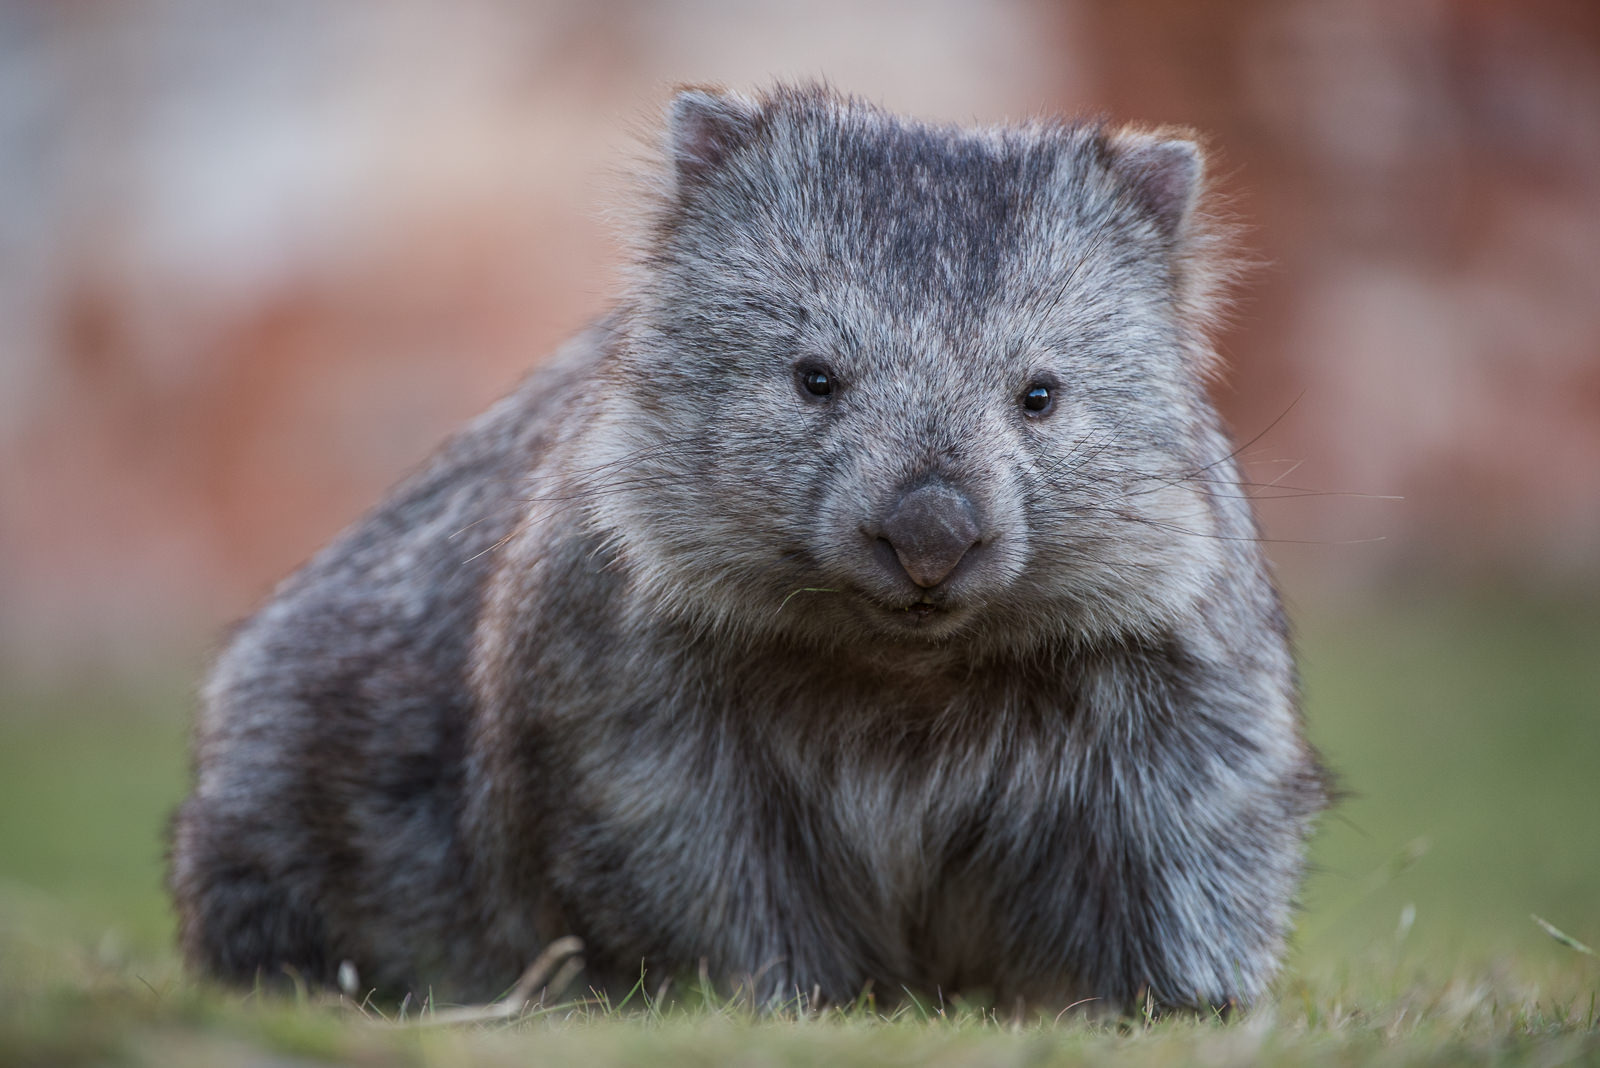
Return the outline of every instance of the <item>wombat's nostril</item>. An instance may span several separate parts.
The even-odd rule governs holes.
[[[878,541],[888,545],[900,567],[919,587],[932,588],[947,579],[971,548],[979,542],[981,533],[975,508],[965,495],[943,481],[931,481],[908,491],[896,502],[877,529]]]

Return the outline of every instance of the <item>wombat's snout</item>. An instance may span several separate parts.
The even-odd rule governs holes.
[[[968,553],[982,539],[977,510],[969,499],[956,488],[941,480],[930,480],[901,493],[879,520],[863,525],[863,531],[874,543],[874,549],[881,565],[897,576],[901,570],[918,586],[926,589],[937,586],[950,576]]]

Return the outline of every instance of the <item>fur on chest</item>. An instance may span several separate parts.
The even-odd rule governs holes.
[[[998,723],[982,731],[959,731],[932,714],[920,722],[795,737],[773,723],[752,730],[713,724],[629,735],[630,741],[592,754],[578,796],[589,822],[584,838],[624,885],[637,915],[658,917],[653,929],[633,935],[670,959],[708,956],[735,971],[783,961],[798,974],[829,977],[846,989],[870,976],[897,977],[920,986],[959,982],[993,953],[998,923],[1038,856],[1072,819],[1068,766],[1074,762],[1065,730],[1041,734]]]

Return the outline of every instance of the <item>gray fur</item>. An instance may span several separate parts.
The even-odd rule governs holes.
[[[639,975],[705,971],[723,986],[749,981],[761,997],[853,998],[864,986],[1052,1003],[1213,1005],[1259,998],[1279,967],[1311,820],[1326,800],[1321,769],[1302,735],[1286,628],[1224,433],[1206,395],[1209,315],[1226,266],[1199,202],[1200,153],[1186,138],[1059,123],[969,130],[915,124],[819,88],[778,88],[756,99],[688,90],[671,107],[663,173],[617,310],[444,447],[432,463],[287,582],[238,632],[212,672],[196,735],[196,788],[175,817],[171,881],[190,963],[233,982],[290,971],[325,984],[348,958],[368,983],[462,999],[495,996],[555,937],[581,936],[591,985],[627,988]],[[1043,382],[1053,406],[1041,416],[1019,402]],[[816,397],[803,376],[821,367],[833,392]]]

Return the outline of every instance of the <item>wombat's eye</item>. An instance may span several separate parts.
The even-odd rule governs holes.
[[[835,377],[825,366],[807,363],[799,366],[796,370],[800,385],[808,394],[818,397],[825,397],[832,394],[836,385]]]
[[[1052,409],[1054,401],[1051,386],[1045,383],[1038,382],[1029,386],[1022,396],[1021,403],[1026,412],[1033,416],[1041,416],[1047,413]]]

